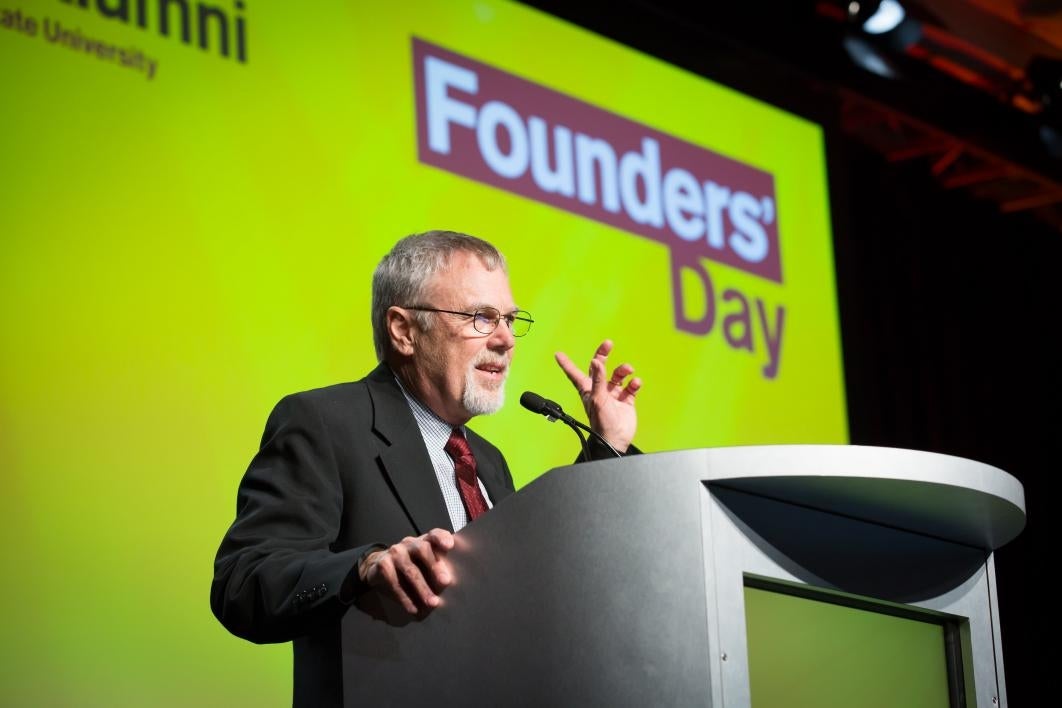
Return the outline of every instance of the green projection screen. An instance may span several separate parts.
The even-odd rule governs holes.
[[[215,549],[234,512],[235,489],[273,404],[286,393],[359,378],[374,365],[369,325],[369,275],[381,255],[401,235],[439,227],[490,239],[507,254],[516,302],[535,316],[534,331],[518,343],[504,411],[471,425],[505,450],[518,486],[574,457],[575,436],[531,417],[514,403],[520,392],[534,389],[576,412],[579,402],[552,359],[557,349],[585,362],[603,338],[615,339],[617,360],[632,362],[647,384],[639,397],[639,447],[650,450],[761,443],[844,443],[847,435],[822,129],[818,125],[524,7],[499,1],[394,3],[143,0],[0,0],[3,110],[0,114],[3,208],[0,212],[0,457],[5,483],[0,521],[8,580],[0,592],[13,613],[6,621],[0,703],[16,705],[287,705],[290,701],[290,647],[255,647],[226,634],[209,613],[207,598]]]

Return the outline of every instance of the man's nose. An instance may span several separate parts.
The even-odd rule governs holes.
[[[503,351],[507,351],[515,346],[515,339],[510,326],[503,317],[498,323],[488,342],[488,346],[494,350]]]

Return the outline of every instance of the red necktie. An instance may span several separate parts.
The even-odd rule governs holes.
[[[444,448],[454,462],[458,488],[470,522],[489,510],[486,501],[480,490],[476,472],[476,462],[467,441],[458,429],[454,429]]]

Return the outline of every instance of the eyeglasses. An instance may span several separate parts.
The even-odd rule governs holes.
[[[474,329],[481,334],[488,335],[495,331],[500,321],[505,321],[514,337],[521,337],[527,334],[534,321],[528,312],[520,310],[516,310],[504,315],[498,309],[491,307],[481,308],[469,313],[422,306],[408,306],[403,309],[451,314],[472,319]]]

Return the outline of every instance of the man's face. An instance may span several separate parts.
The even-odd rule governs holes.
[[[476,331],[470,318],[444,313],[428,313],[434,322],[428,331],[418,333],[413,362],[422,402],[451,424],[462,424],[473,416],[494,413],[504,403],[504,387],[513,353],[514,337],[503,319],[489,336]],[[426,289],[423,305],[435,308],[470,313],[485,307],[492,307],[504,315],[516,309],[507,276],[502,269],[487,270],[477,256],[459,251],[451,259],[450,267],[436,274]]]

